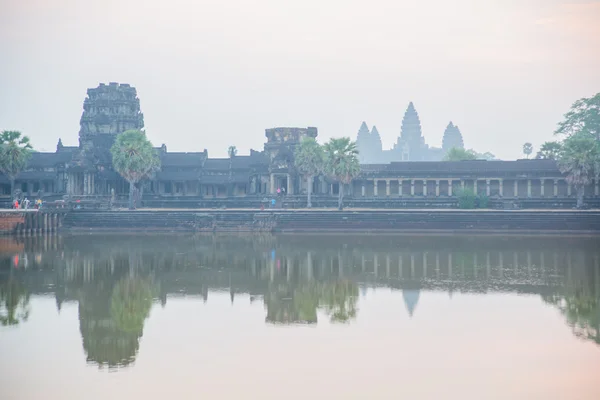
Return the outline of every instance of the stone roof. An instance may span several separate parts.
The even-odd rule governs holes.
[[[206,153],[202,152],[166,152],[166,153],[160,153],[161,165],[169,167],[175,167],[179,166],[184,167],[196,167],[200,168],[206,158]]]
[[[38,152],[33,152],[29,161],[28,166],[35,168],[50,168],[62,163],[67,163],[72,160],[73,153],[71,152],[44,153]]]
[[[196,170],[190,169],[178,171],[158,171],[154,179],[158,180],[171,181],[193,181],[198,179],[199,174]]]
[[[229,158],[207,158],[205,162],[204,163],[203,169],[206,170],[221,170],[219,171],[229,170],[230,160]]]

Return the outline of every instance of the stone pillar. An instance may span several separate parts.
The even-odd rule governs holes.
[[[388,179],[385,180],[386,184],[386,196],[389,197],[390,195],[390,180]]]
[[[570,196],[572,195],[572,185],[570,184],[568,184],[567,189],[567,196],[571,197]]]
[[[86,195],[88,194],[88,173],[84,172],[83,175],[83,194]]]
[[[414,196],[415,194],[414,187],[414,183],[415,183],[414,179],[412,180],[411,181],[411,196]]]
[[[476,179],[474,179],[474,191],[475,195],[478,195],[478,180]]]
[[[401,178],[399,181],[398,179],[399,187],[399,196],[402,197],[403,195],[403,181]]]
[[[486,179],[486,196],[489,197],[490,197],[491,193],[491,184],[490,179]]]
[[[440,181],[438,180],[434,181],[436,182],[436,197],[439,197],[440,195]]]
[[[427,195],[427,180],[423,180],[422,183],[423,181],[423,197],[426,197]]]
[[[543,179],[540,179],[540,185],[541,183],[540,191],[540,195],[541,197],[545,197],[545,179],[541,178]]]
[[[448,181],[448,197],[452,197],[453,196],[453,192],[452,183],[453,182],[450,178]]]
[[[530,198],[531,198],[531,179],[528,179],[527,182],[527,197]]]
[[[461,185],[461,191],[464,191],[465,187],[465,182],[462,178],[460,181]]]
[[[378,181],[377,179],[373,179],[374,188],[373,191],[374,196],[378,196]]]
[[[363,180],[361,188],[361,193],[362,197],[365,197],[366,191],[365,184]]]
[[[517,198],[518,196],[518,180],[515,180],[514,183],[514,197]]]
[[[600,195],[600,192],[599,179],[595,179],[594,195],[597,197]]]
[[[499,196],[502,197],[503,197],[503,179],[499,179]]]
[[[275,178],[274,174],[270,174],[270,181],[269,186],[270,184],[269,190],[269,194],[274,194],[275,192]]]
[[[558,195],[558,179],[554,179],[554,197],[557,197]]]
[[[291,176],[290,174],[287,174],[287,189],[286,187],[287,192],[285,193],[292,195],[290,194],[294,194],[294,187],[292,183]]]

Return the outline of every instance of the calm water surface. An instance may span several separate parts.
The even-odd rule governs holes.
[[[0,240],[0,399],[25,399],[307,399],[600,399],[600,239],[591,237],[415,236],[326,236],[304,235],[266,236],[157,236],[89,235]]]

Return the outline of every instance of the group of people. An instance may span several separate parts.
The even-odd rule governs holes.
[[[25,198],[19,201],[19,199],[18,198],[14,200],[13,204],[13,208],[16,209],[29,209],[31,202],[26,196]],[[33,205],[34,209],[39,209],[42,207],[43,201],[39,198],[37,199],[36,199]]]

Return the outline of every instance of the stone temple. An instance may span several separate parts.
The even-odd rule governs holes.
[[[463,189],[470,189],[481,195],[487,195],[497,206],[507,201],[520,207],[573,207],[576,200],[576,193],[552,160],[477,161],[439,162],[450,148],[464,146],[458,127],[450,123],[444,135],[442,148],[429,147],[424,140],[417,111],[411,102],[406,110],[397,142],[392,149],[383,150],[379,133],[376,127],[369,129],[364,122],[358,132],[357,143],[360,153],[361,171],[351,184],[342,186],[327,176],[318,176],[311,182],[314,206],[335,206],[339,191],[343,189],[347,204],[358,207],[453,207],[456,203],[456,194]],[[170,152],[165,144],[155,147],[161,161],[161,170],[139,186],[143,205],[158,207],[256,207],[276,194],[278,189],[284,189],[289,207],[303,207],[306,201],[307,183],[294,167],[294,150],[304,137],[318,138],[318,131],[316,127],[300,128],[281,127],[265,129],[266,142],[261,150],[250,150],[250,154],[221,158],[211,158],[206,149],[195,152]],[[112,168],[110,149],[117,135],[129,129],[144,129],[144,120],[136,90],[128,84],[108,83],[89,90],[83,104],[78,146],[66,146],[59,138],[55,153],[33,152],[28,167],[16,177],[16,188],[31,198],[40,197],[48,201],[63,199],[100,199],[115,195],[116,201],[125,201],[129,191],[128,183]],[[588,204],[600,205],[599,185],[597,179],[584,188]],[[0,174],[0,202],[8,207],[11,198],[9,179]],[[205,137],[210,146],[210,136]]]
[[[422,131],[420,119],[418,114],[412,102],[410,102],[402,121],[400,135],[397,140],[392,149],[383,151],[381,139],[378,130],[374,126],[370,132],[367,125],[364,121],[359,130],[357,137],[357,146],[360,154],[361,162],[367,164],[373,163],[405,161],[441,161],[450,148],[455,147],[464,148],[462,136],[457,126],[456,127],[450,122],[444,134],[442,148],[431,147],[426,144]]]

